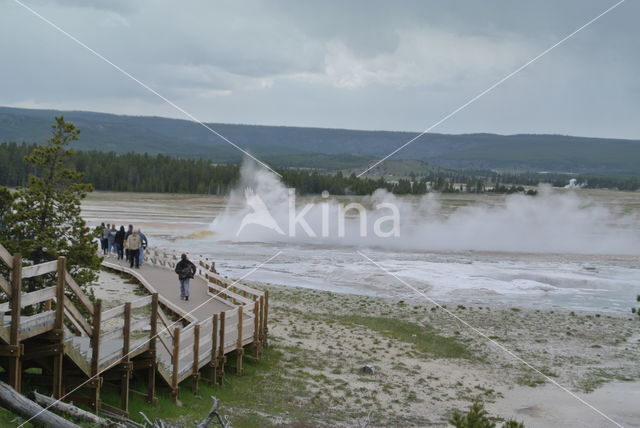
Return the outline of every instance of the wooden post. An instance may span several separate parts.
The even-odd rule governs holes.
[[[220,384],[223,385],[224,383],[224,377],[225,373],[224,369],[225,357],[224,351],[225,345],[225,338],[226,318],[226,314],[224,311],[220,313],[220,331],[219,352],[219,356],[218,361],[220,365]]]
[[[214,314],[212,317],[212,330],[211,339],[212,343],[211,348],[211,359],[210,364],[211,373],[210,385],[216,385],[217,381],[218,350],[218,314]]]
[[[148,371],[148,380],[147,401],[152,404],[156,405],[155,392],[155,378],[157,366],[156,341],[157,333],[158,311],[158,293],[154,293],[152,296],[151,311],[152,309],[150,324],[150,332],[149,355],[153,362]]]
[[[260,310],[260,301],[256,298],[254,298],[254,308],[253,312],[254,318],[254,333],[253,337],[254,345],[253,343],[254,355],[255,358],[259,358],[260,348],[260,322],[259,318]]]
[[[129,400],[129,388],[131,373],[129,353],[130,349],[131,323],[131,302],[126,302],[124,308],[123,344],[123,357],[121,361],[122,365],[121,388],[120,396],[121,400],[121,409],[128,414]]]
[[[57,399],[62,398],[62,385],[64,354],[63,348],[64,336],[64,290],[65,282],[66,260],[64,257],[59,257],[57,267],[56,301],[56,314],[54,328],[59,334],[60,353],[53,358],[53,382],[52,389],[53,397]]]
[[[177,326],[174,330],[173,343],[172,366],[173,367],[172,374],[172,401],[177,402],[179,390],[178,387],[179,358],[180,344],[180,338],[181,328]]]
[[[260,310],[259,315],[259,337],[262,344],[264,341],[264,310],[265,304],[264,295],[261,295],[259,299]]]
[[[13,255],[13,263],[11,273],[11,298],[10,302],[11,312],[10,341],[12,348],[12,355],[9,359],[9,383],[17,392],[21,392],[21,349],[19,341],[19,329],[21,313],[21,302],[22,262],[22,255],[19,253]]]
[[[196,324],[194,327],[194,332],[193,355],[193,388],[194,394],[197,394],[199,389],[198,380],[199,382],[199,349],[200,329],[200,325]]]
[[[101,301],[99,300],[95,302],[94,307],[91,343],[92,350],[91,369],[91,375],[95,383],[95,388],[92,394],[91,403],[91,407],[95,414],[100,408],[100,389],[101,381],[98,370],[99,369],[100,341],[101,308]]]
[[[236,347],[236,374],[242,374],[242,363],[244,350],[242,345],[243,325],[243,306],[239,306],[238,311],[238,335]]]
[[[266,347],[268,343],[268,308],[269,304],[268,301],[269,297],[269,293],[268,290],[265,290],[264,299],[264,304],[263,325],[263,346]]]

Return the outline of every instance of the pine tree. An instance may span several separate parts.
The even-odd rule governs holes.
[[[101,261],[97,253],[97,242],[81,216],[81,200],[92,190],[92,186],[81,182],[83,175],[74,169],[66,168],[66,164],[74,153],[66,147],[78,138],[79,131],[73,124],[66,122],[61,115],[55,118],[55,123],[52,127],[52,135],[47,144],[37,146],[23,160],[33,168],[35,173],[29,175],[27,184],[17,190],[9,213],[4,216],[5,227],[0,232],[0,241],[12,252],[22,253],[25,262],[35,264],[53,260],[60,256],[67,257],[67,268],[81,287],[85,287],[97,279],[97,273]],[[28,292],[42,285],[36,281],[25,281],[24,286]]]

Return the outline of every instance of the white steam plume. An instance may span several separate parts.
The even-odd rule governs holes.
[[[443,210],[436,194],[428,194],[421,198],[396,196],[380,189],[368,197],[351,198],[367,207],[365,236],[361,236],[361,222],[356,212],[350,210],[344,225],[344,237],[339,232],[340,205],[351,201],[339,199],[298,198],[297,214],[306,203],[314,202],[303,217],[316,237],[312,236],[298,223],[294,237],[290,228],[289,191],[274,174],[247,161],[242,168],[239,186],[231,195],[224,213],[216,218],[211,225],[216,239],[233,241],[284,242],[340,246],[363,246],[412,251],[460,250],[551,253],[613,254],[640,254],[640,219],[638,214],[626,215],[598,204],[573,192],[555,191],[548,186],[540,186],[538,196],[509,195],[503,204],[491,207],[475,205],[459,208],[450,214]],[[399,236],[383,237],[376,235],[374,228],[375,221],[390,214],[390,209],[375,209],[381,203],[391,204],[398,209],[399,217]],[[257,195],[279,227],[280,231],[257,224],[245,224],[238,235],[243,219],[248,214],[263,225],[269,223],[268,219],[258,220],[265,212],[256,213],[255,207],[247,203],[246,189],[252,189],[253,194]],[[389,230],[391,225],[390,220],[382,225],[383,232]],[[323,225],[328,233],[323,234]]]

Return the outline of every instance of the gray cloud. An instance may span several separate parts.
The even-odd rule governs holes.
[[[504,0],[483,1],[366,1],[332,2],[270,1],[233,2],[203,0],[172,4],[149,0],[127,1],[33,0],[26,3],[202,120],[225,122],[377,129],[422,130],[497,80],[610,6],[613,2],[598,0],[515,2]],[[636,119],[640,89],[635,70],[640,66],[640,30],[634,21],[640,11],[638,3],[629,1],[436,130],[443,132],[530,132],[640,138],[640,127]],[[71,108],[129,114],[153,114],[181,117],[179,113],[9,0],[0,1],[0,54],[0,104],[31,107]]]

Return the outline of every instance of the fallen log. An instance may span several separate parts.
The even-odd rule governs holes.
[[[219,403],[220,405],[220,400],[213,396],[211,396],[213,402],[212,407],[209,413],[201,423],[196,425],[196,428],[207,428],[214,418],[216,418],[216,422],[220,424],[221,427],[226,428],[231,428],[231,423],[227,420],[222,418],[218,411]]]
[[[34,391],[29,394],[29,396],[32,400],[50,410],[68,415],[76,419],[93,423],[101,427],[120,427],[124,426],[86,411],[79,408],[71,404],[65,403]]]
[[[0,405],[11,412],[24,418],[30,421],[33,425],[38,426],[56,428],[79,428],[79,426],[47,410],[19,393],[5,383],[0,381]]]

